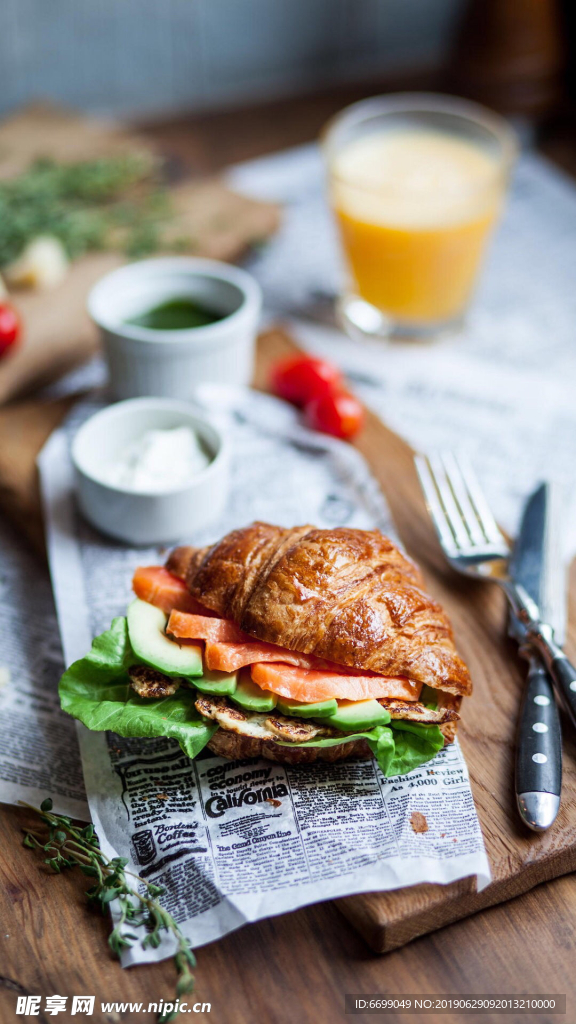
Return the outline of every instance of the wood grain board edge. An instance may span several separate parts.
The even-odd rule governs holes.
[[[515,898],[545,882],[576,871],[576,849],[572,847],[543,862],[526,865],[513,876],[491,884],[479,893],[469,891],[476,886],[474,879],[464,879],[446,886],[417,886],[388,893],[378,893],[347,897],[335,901],[336,906],[360,933],[373,951],[382,954],[398,948],[419,937],[468,917],[480,911]],[[438,893],[428,892],[431,888],[439,889]]]

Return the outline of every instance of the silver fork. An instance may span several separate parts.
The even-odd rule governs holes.
[[[495,581],[504,590],[514,612],[526,628],[526,640],[541,656],[552,678],[563,696],[573,721],[576,726],[576,670],[554,639],[554,632],[551,626],[541,620],[539,607],[522,586],[514,581],[509,572],[510,546],[497,525],[470,464],[466,458],[451,453],[415,457],[416,467],[429,511],[445,555],[454,569],[469,576]]]

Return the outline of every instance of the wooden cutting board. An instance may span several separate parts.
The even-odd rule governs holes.
[[[0,361],[0,405],[30,392],[83,362],[98,349],[98,333],[86,310],[86,298],[93,285],[105,274],[126,262],[126,257],[118,252],[91,252],[72,264],[64,281],[55,288],[47,291],[14,290],[11,296],[17,307],[23,323],[23,336],[17,350]],[[66,162],[138,153],[154,158],[163,157],[148,141],[119,125],[50,107],[32,106],[0,122],[0,180],[9,178],[25,170],[35,158],[44,157]],[[273,234],[281,221],[278,206],[234,193],[216,178],[199,180],[189,179],[170,184],[170,199],[173,215],[167,227],[171,238],[175,234],[188,240],[187,254],[233,262],[253,245],[260,244]],[[168,161],[168,171],[174,161]]]
[[[564,720],[564,769],[561,810],[553,828],[538,836],[522,826],[516,812],[513,782],[515,730],[526,666],[518,657],[517,646],[506,637],[505,599],[496,586],[464,579],[450,570],[445,563],[424,505],[414,467],[412,448],[371,413],[357,446],[367,460],[388,501],[399,534],[409,554],[422,566],[430,592],[446,609],[454,627],[458,649],[472,671],[474,698],[464,701],[459,737],[470,773],[472,788],[492,871],[493,882],[479,894],[475,890],[475,880],[467,879],[445,886],[428,884],[386,893],[361,894],[336,901],[339,908],[376,952],[387,952],[423,934],[518,895],[547,880],[576,870],[576,746],[570,725]],[[278,331],[261,340],[256,383],[265,388],[272,360],[290,349],[291,342]],[[572,563],[569,587],[570,604],[567,649],[573,658],[576,653],[576,563]]]
[[[563,801],[558,820],[549,832],[537,836],[522,827],[515,810],[513,784],[514,732],[525,671],[514,644],[506,638],[506,603],[497,588],[458,577],[446,566],[426,512],[415,473],[412,449],[373,414],[368,413],[366,427],[356,443],[387,497],[399,533],[408,552],[423,568],[430,592],[443,604],[452,620],[460,653],[470,666],[474,685],[474,698],[465,701],[459,735],[470,773],[473,791],[494,879],[484,891],[476,895],[474,880],[468,879],[445,886],[421,885],[392,892],[356,895],[337,901],[337,905],[375,952],[386,952],[429,932],[524,892],[543,882],[576,869],[576,747],[565,722]],[[69,402],[41,404],[32,402],[15,404],[0,411],[0,434],[13,437],[13,443],[0,453],[0,505],[29,538],[37,542],[42,534],[34,462],[38,450],[67,409]],[[283,330],[271,330],[259,339],[255,386],[266,389],[273,361],[296,350],[294,344]],[[576,654],[576,565],[571,566],[568,654]]]

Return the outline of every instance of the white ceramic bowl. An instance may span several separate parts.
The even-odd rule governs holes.
[[[90,523],[113,538],[135,545],[169,542],[185,538],[217,519],[223,512],[229,489],[230,456],[227,438],[211,421],[188,404],[168,399],[138,398],[111,405],[93,415],[77,432],[72,445],[72,453],[78,499],[82,513]],[[196,433],[212,458],[210,464],[185,485],[159,493],[128,490],[107,483],[106,469],[121,457],[127,447],[150,429],[170,429],[189,425]]]
[[[100,329],[109,367],[111,389],[115,398],[121,399],[142,396],[158,396],[188,399],[198,383],[209,382],[245,385],[251,381],[254,359],[254,347],[262,303],[261,287],[250,275],[238,268],[218,261],[185,257],[168,257],[136,262],[108,274],[95,285],[88,296],[88,311]],[[171,299],[186,297],[194,299],[223,314],[223,319],[206,326],[180,330],[157,330],[128,323],[129,319],[136,317]]]

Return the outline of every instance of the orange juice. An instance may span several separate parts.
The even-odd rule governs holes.
[[[395,319],[419,323],[447,321],[460,315],[468,303],[490,231],[498,215],[504,186],[497,158],[483,145],[447,132],[418,127],[384,129],[348,141],[331,160],[331,197],[347,258],[353,292]]]

